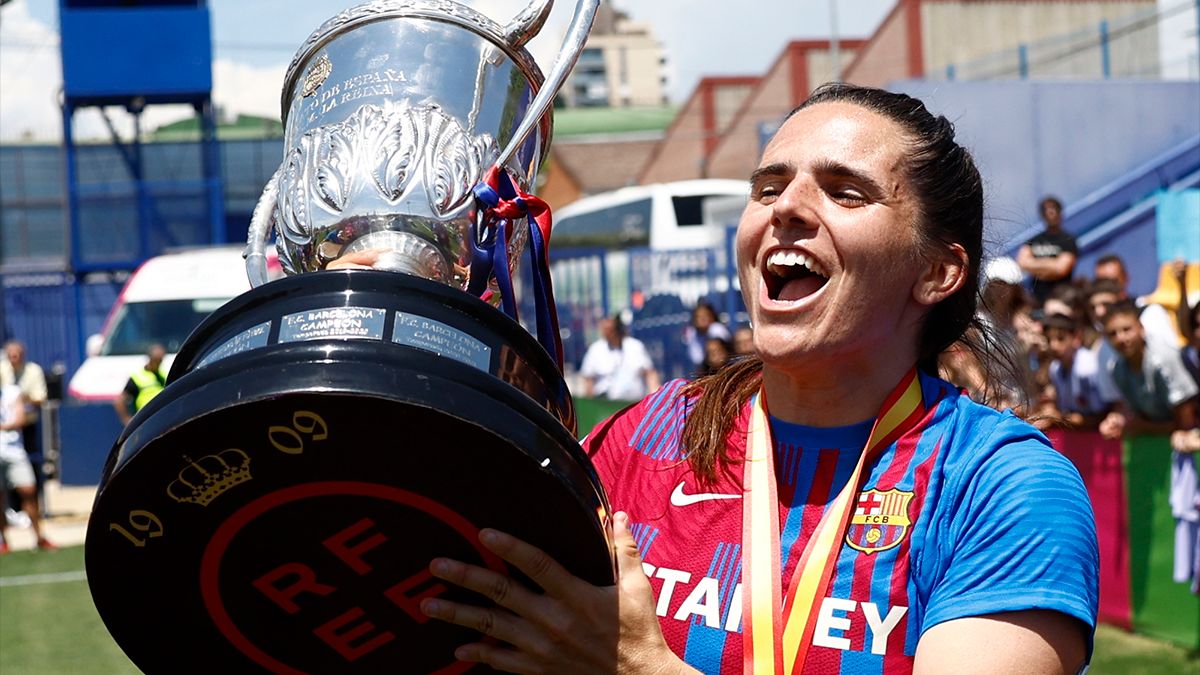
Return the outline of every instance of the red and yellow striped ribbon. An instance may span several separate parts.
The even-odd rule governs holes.
[[[919,378],[915,369],[910,370],[886,399],[852,475],[825,513],[804,548],[784,597],[782,590],[779,509],[774,467],[774,458],[764,392],[760,391],[753,400],[743,479],[745,494],[743,512],[743,593],[747,594],[743,610],[744,673],[758,675],[789,675],[801,672],[812,640],[815,619],[832,575],[864,472],[881,452],[923,418],[924,408]]]

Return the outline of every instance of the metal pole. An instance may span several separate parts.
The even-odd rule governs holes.
[[[840,46],[838,32],[837,0],[829,0],[830,16],[830,56],[832,64],[832,80],[836,82],[841,82],[840,53]]]
[[[1102,77],[1108,80],[1111,76],[1111,69],[1109,45],[1109,33],[1107,20],[1101,20],[1099,26],[1099,36],[1101,59]]]
[[[1028,48],[1025,43],[1018,44],[1018,69],[1020,79],[1027,79],[1029,75]]]

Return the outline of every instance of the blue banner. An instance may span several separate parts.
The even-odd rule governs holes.
[[[1167,263],[1179,259],[1183,259],[1188,262],[1200,262],[1200,189],[1192,188],[1178,191],[1163,191],[1158,194],[1158,203],[1156,209],[1156,230],[1158,259],[1160,263]]]

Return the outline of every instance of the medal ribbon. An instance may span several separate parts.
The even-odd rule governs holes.
[[[825,597],[862,481],[864,468],[872,464],[879,454],[923,418],[925,412],[919,377],[915,368],[909,371],[886,399],[851,477],[824,514],[807,542],[790,581],[786,597],[782,592],[781,547],[777,488],[774,472],[774,453],[763,390],[754,395],[744,468],[743,538],[744,542],[743,591],[750,595],[743,608],[744,673],[756,675],[789,675],[801,672],[811,643],[821,599]]]

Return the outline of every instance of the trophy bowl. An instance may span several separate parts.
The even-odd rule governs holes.
[[[508,297],[521,246],[544,247],[544,235],[513,218],[499,225],[475,193],[484,177],[502,172],[515,191],[528,190],[550,134],[549,103],[582,46],[598,0],[580,1],[562,54],[545,83],[522,45],[544,22],[550,1],[537,2],[505,27],[446,0],[379,0],[341,13],[316,31],[293,60],[283,94],[287,134],[283,164],[268,185],[251,224],[246,261],[253,288],[214,312],[192,333],[175,360],[165,390],[138,412],[117,440],[102,476],[88,529],[85,557],[91,593],[104,623],[135,664],[147,673],[457,673],[470,668],[452,657],[456,646],[481,639],[475,632],[426,618],[418,609],[421,598],[439,596],[479,604],[485,599],[442,583],[427,572],[434,557],[451,557],[521,577],[478,543],[481,527],[501,529],[542,548],[578,577],[602,586],[615,580],[608,504],[595,472],[575,438],[575,411],[540,311],[537,338],[479,294]],[[329,262],[359,250],[381,251],[374,270],[328,270]],[[272,236],[287,277],[265,284],[265,251]],[[488,242],[506,247],[492,275],[478,261]],[[553,308],[548,282],[534,299]]]

